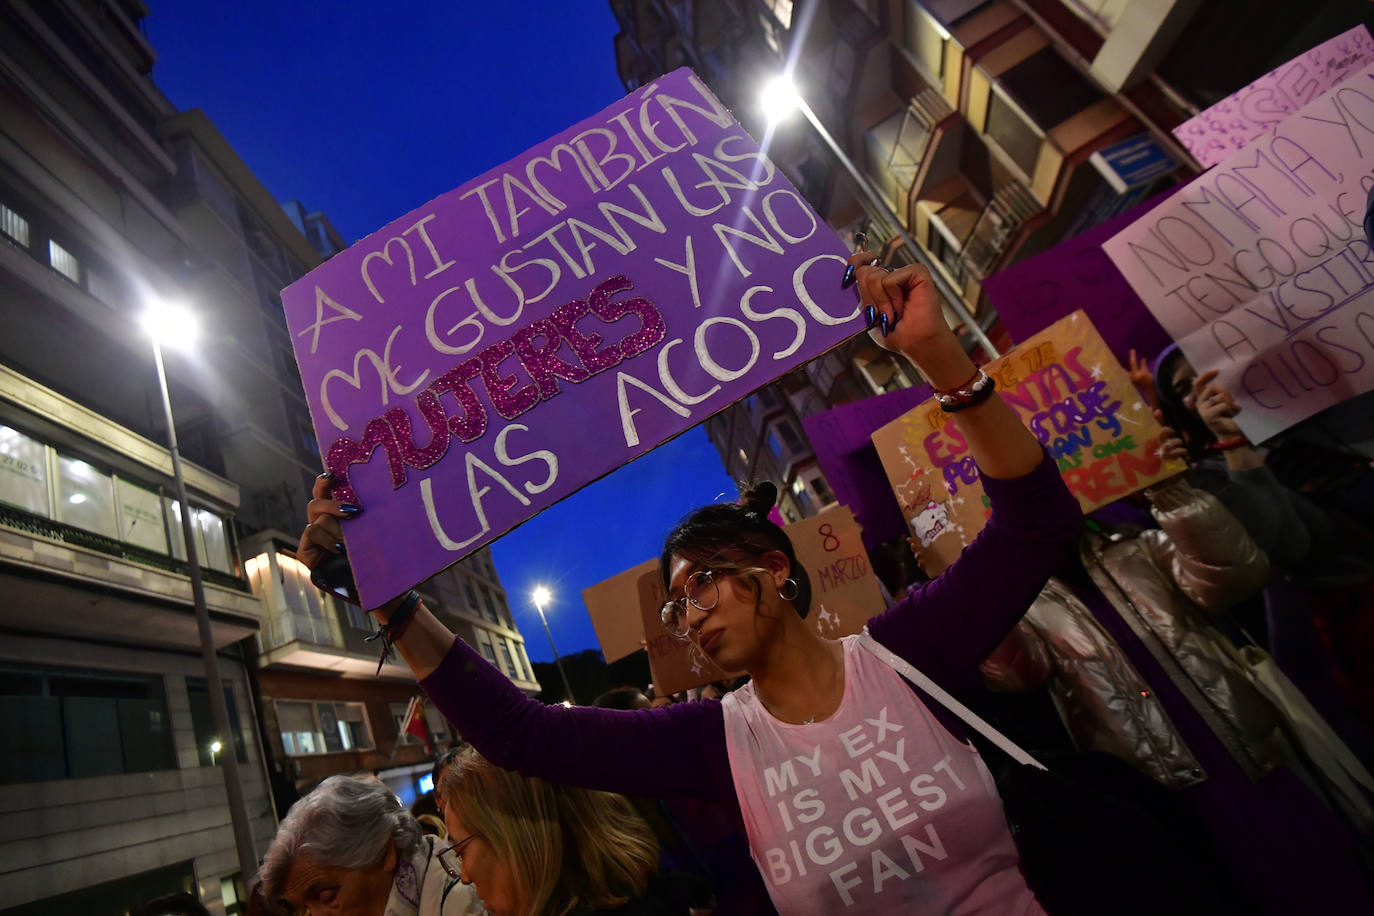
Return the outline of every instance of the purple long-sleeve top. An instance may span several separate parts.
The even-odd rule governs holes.
[[[630,711],[543,704],[529,698],[461,639],[456,639],[439,666],[420,683],[433,702],[475,748],[498,766],[553,781],[637,796],[705,798],[739,811],[726,749],[723,707],[719,701],[701,701]],[[873,637],[951,691],[970,677],[1026,611],[1047,580],[1075,546],[1082,512],[1048,455],[1033,472],[1015,480],[982,479],[993,510],[986,526],[950,568],[868,622]],[[963,734],[959,721],[927,698],[927,705],[955,734]]]

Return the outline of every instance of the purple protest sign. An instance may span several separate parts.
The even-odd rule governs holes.
[[[696,76],[682,68],[513,160],[412,212],[338,255],[282,292],[308,401],[327,466],[339,481],[333,495],[365,509],[343,527],[364,607],[377,606],[540,511],[862,329],[857,294],[840,290],[845,248]],[[635,512],[634,493],[625,493],[607,511]]]
[[[982,287],[1014,341],[1022,342],[1079,309],[1085,312],[1122,365],[1129,365],[1129,352],[1132,348],[1143,358],[1153,357],[1173,341],[1100,246],[1166,200],[1182,186],[1175,186],[1100,224],[1045,251],[989,276]]]
[[[803,418],[802,422],[816,458],[837,501],[850,508],[861,526],[864,545],[869,551],[894,538],[908,536],[907,523],[895,498],[885,470],[871,439],[874,432],[928,400],[932,395],[929,385],[919,385],[847,403]]]

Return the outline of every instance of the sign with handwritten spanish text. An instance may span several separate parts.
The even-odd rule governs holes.
[[[374,608],[542,510],[864,328],[857,293],[839,289],[846,249],[701,81],[681,68],[525,153],[408,214],[328,261],[283,292],[283,301],[322,454],[336,479],[333,496],[364,509],[343,527],[363,605]]]
[[[1257,443],[1334,404],[1374,388],[1374,254],[1362,228],[1367,195],[1374,184],[1374,66],[1367,66],[1198,178],[1102,246],[1198,372],[1219,369],[1218,382],[1230,391],[1240,408],[1236,423]]]
[[[1075,312],[1032,336],[983,368],[995,380],[998,391],[1057,462],[1063,477],[1085,513],[1187,469],[1184,463],[1162,459],[1159,446],[1161,429],[1100,334],[1082,311]],[[957,413],[945,413],[934,398],[877,431],[872,438],[909,526],[923,569],[932,576],[943,570],[982,529],[990,510],[973,457],[959,428]]]
[[[1330,39],[1270,72],[1174,128],[1172,132],[1205,168],[1217,164],[1362,68],[1374,62],[1374,42],[1366,26],[1360,25]]]
[[[660,613],[666,598],[657,560],[651,560],[583,590],[583,597],[608,663],[637,649],[639,639],[644,639],[656,690],[661,696],[737,676],[720,668],[691,641],[673,637],[662,627]],[[869,618],[885,609],[883,598],[863,545],[862,533],[852,512],[846,506],[837,506],[784,527],[801,566],[806,570],[812,593],[808,623],[824,638],[838,638],[860,632]]]

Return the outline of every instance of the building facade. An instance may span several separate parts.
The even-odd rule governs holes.
[[[153,896],[189,890],[217,914],[241,912],[243,884],[222,774],[224,754],[236,755],[254,853],[261,856],[287,803],[330,773],[376,771],[406,798],[430,757],[423,741],[400,734],[396,725],[417,688],[409,671],[393,659],[380,672],[363,615],[314,589],[292,552],[321,462],[278,291],[344,245],[323,213],[277,203],[202,111],[177,111],[151,78],[156,55],[139,26],[149,12],[140,0],[0,0],[0,440],[0,627],[0,713],[6,723],[0,762],[0,912],[8,916],[61,912],[119,916]],[[441,615],[529,693],[538,689],[489,555],[483,551],[422,587]],[[190,506],[174,500],[167,432],[150,342],[138,318],[156,299],[184,302],[200,318],[202,347],[165,353]],[[183,510],[191,514],[232,734],[219,734],[213,725],[180,525]],[[453,740],[441,717],[428,719],[437,747]]]
[[[767,125],[758,99],[769,80],[786,71],[819,120],[881,199],[877,207],[858,191],[812,127],[799,117],[774,126],[768,155],[846,241],[862,227],[887,264],[912,263],[899,229],[908,234],[996,347],[1011,344],[982,292],[983,278],[1131,207],[1150,193],[1198,172],[1198,164],[1168,131],[1199,110],[1316,44],[1364,21],[1367,5],[1349,0],[1310,3],[1300,18],[1278,0],[1258,4],[1228,0],[777,0],[610,0],[621,29],[614,46],[619,74],[629,90],[679,66],[691,66],[757,138]],[[798,416],[921,381],[915,369],[864,340],[832,352],[706,422],[730,476],[741,482],[769,478],[780,482],[785,517],[820,509],[829,488],[818,480],[804,435],[798,452],[787,431],[800,428]],[[978,363],[985,359],[966,320],[946,312]],[[1146,171],[1130,166],[1143,160],[1155,164]]]

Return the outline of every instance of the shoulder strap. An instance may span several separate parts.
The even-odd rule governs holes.
[[[1007,738],[909,663],[875,640],[865,627],[858,637],[859,645],[951,711],[1017,762],[1043,770],[1048,769],[1027,752]]]

